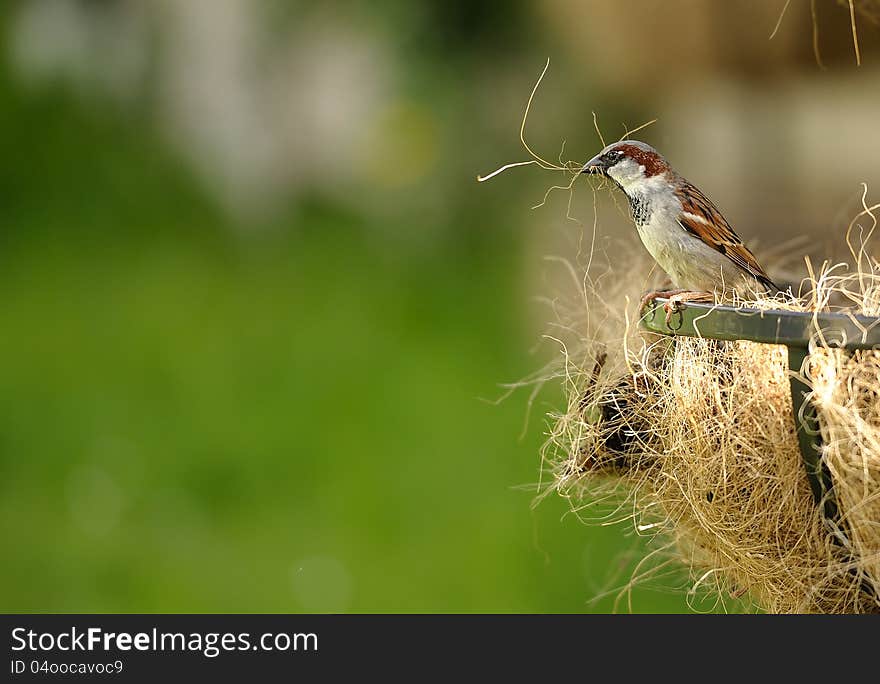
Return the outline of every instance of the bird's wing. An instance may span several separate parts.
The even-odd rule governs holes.
[[[751,252],[745,245],[713,203],[697,188],[685,180],[681,188],[676,191],[682,205],[682,212],[678,218],[679,223],[686,231],[727,257],[739,267],[754,277],[763,284],[777,289]]]

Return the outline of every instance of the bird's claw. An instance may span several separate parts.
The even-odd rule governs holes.
[[[640,301],[639,312],[644,311],[648,304],[659,298],[663,298],[670,299],[685,292],[685,290],[658,290],[654,291],[650,291],[644,294]],[[663,305],[667,312],[669,310],[665,308],[670,304],[668,303]]]
[[[674,296],[664,303],[663,308],[665,312],[665,324],[667,328],[671,328],[672,315],[681,311],[683,307],[681,300],[678,299]]]
[[[659,298],[668,299],[663,305],[665,313],[665,322],[667,328],[671,328],[672,318],[673,315],[682,311],[686,302],[693,301],[698,301],[709,302],[714,301],[713,293],[685,290],[668,290],[666,291],[654,291],[646,293],[642,298],[640,304],[640,311],[643,311],[649,303]]]

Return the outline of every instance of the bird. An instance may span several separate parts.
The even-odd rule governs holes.
[[[723,296],[733,290],[746,297],[751,292],[779,292],[778,288],[715,205],[702,191],[671,168],[667,160],[648,144],[635,140],[624,140],[609,145],[582,166],[580,173],[598,174],[611,180],[628,198],[632,217],[643,245],[671,280],[675,289],[650,292],[642,299],[642,309],[650,301],[659,297],[669,298],[671,303],[666,305],[667,321],[672,310],[685,301],[714,299],[715,292]]]

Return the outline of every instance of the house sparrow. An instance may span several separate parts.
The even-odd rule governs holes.
[[[677,290],[648,293],[642,301],[642,305],[659,296],[673,296],[673,309],[678,302],[697,299],[713,299],[708,293],[733,289],[744,295],[751,291],[779,291],[773,282],[716,207],[700,190],[674,171],[660,154],[643,142],[628,140],[609,145],[583,166],[581,173],[596,173],[609,178],[626,194],[641,241],[661,268],[668,274]]]

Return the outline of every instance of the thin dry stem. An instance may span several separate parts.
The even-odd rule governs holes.
[[[790,4],[791,0],[786,0],[782,10],[779,16],[776,24],[774,28],[769,37],[769,41],[773,39],[777,33],[781,25],[783,19],[788,8]]]
[[[535,152],[526,140],[525,131],[530,111],[537,91],[549,68],[550,62],[548,58],[541,73],[534,85],[527,100],[522,119],[519,134],[520,141],[523,147],[530,156],[529,160],[507,163],[487,175],[477,175],[476,180],[480,182],[485,182],[512,168],[530,165],[536,165],[546,170],[561,171],[570,174],[571,178],[566,185],[553,185],[547,189],[541,201],[531,207],[533,210],[544,206],[553,192],[557,190],[563,190],[569,192],[566,214],[567,219],[575,222],[579,221],[571,213],[574,194],[573,189],[574,185],[580,176],[584,165],[572,160],[562,161],[566,141],[563,141],[558,159],[558,164],[548,161]],[[655,123],[656,118],[631,129],[624,124],[624,134],[621,140]],[[597,113],[593,112],[593,124],[603,148],[606,146],[604,137],[599,127]]]
[[[849,6],[851,27],[853,42],[857,65],[861,66],[861,60],[856,23],[854,0],[849,0]]]
[[[819,28],[816,4],[816,0],[811,0],[812,41],[814,54],[817,64],[821,69],[825,70],[826,68],[822,61],[819,40]]]

